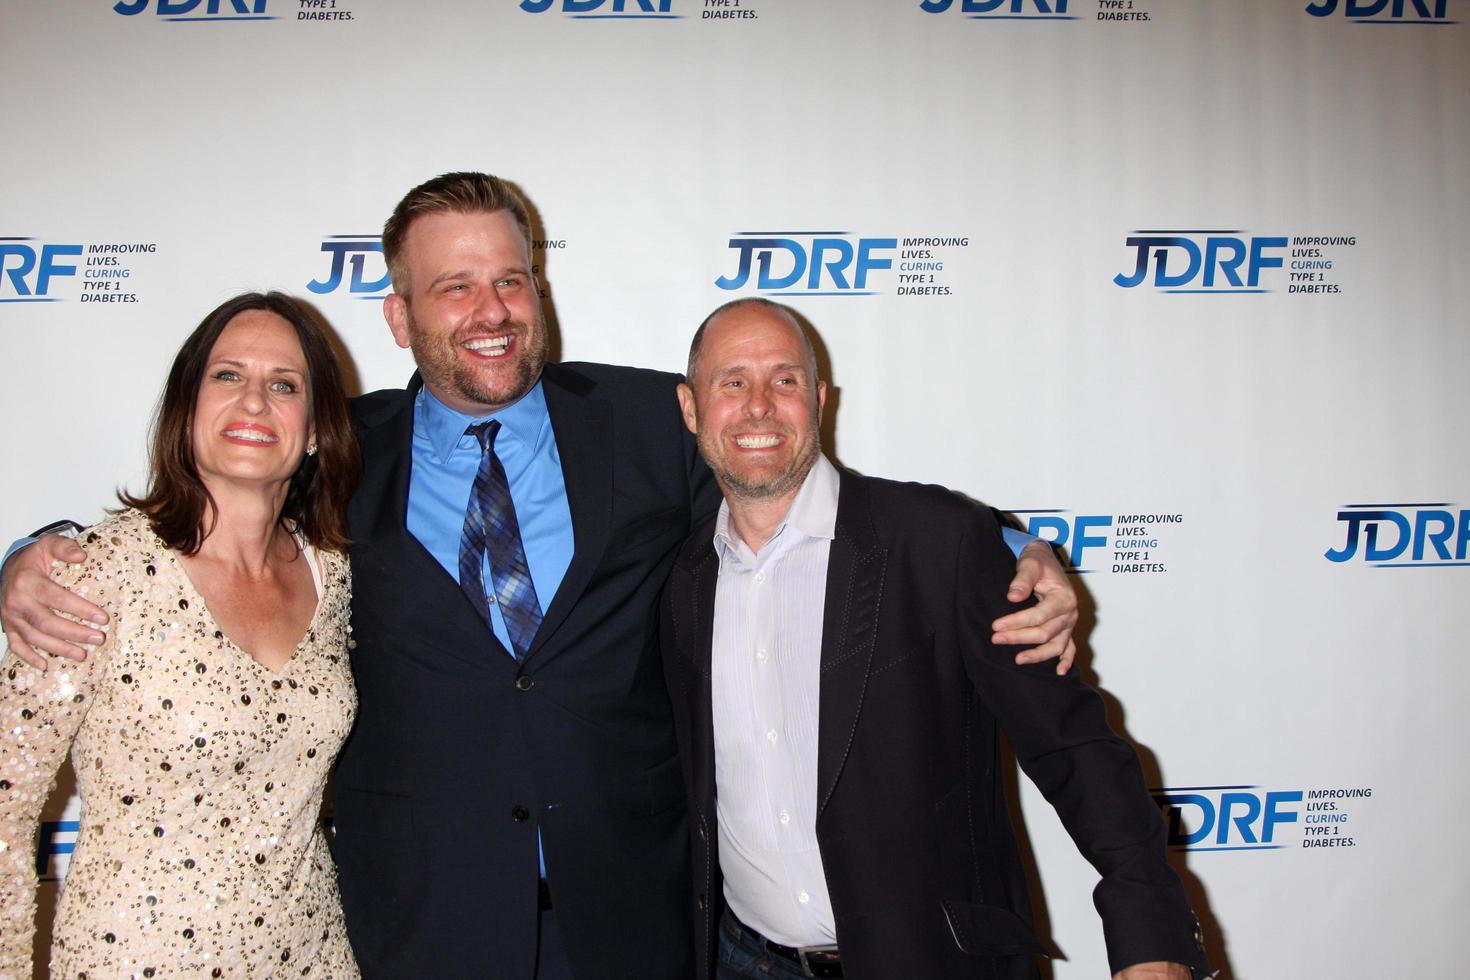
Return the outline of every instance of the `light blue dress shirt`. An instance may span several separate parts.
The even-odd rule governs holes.
[[[459,581],[459,551],[465,513],[482,455],[477,438],[466,434],[467,427],[494,418],[502,424],[493,447],[505,470],[530,573],[543,614],[557,591],[574,555],[574,540],[564,478],[542,386],[540,381],[520,399],[496,414],[480,417],[467,415],[448,407],[424,387],[418,393],[414,407],[412,462],[406,526],[455,580]],[[513,648],[498,604],[489,604],[492,628],[508,652]],[[487,555],[482,581],[493,583]]]
[[[1006,544],[1018,558],[1025,547],[1029,544],[1039,539],[1031,535],[1003,524],[1001,528],[1003,538]]]

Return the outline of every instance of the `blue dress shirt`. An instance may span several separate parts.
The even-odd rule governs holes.
[[[407,511],[407,528],[457,582],[459,578],[459,550],[466,508],[481,459],[481,448],[475,437],[465,434],[468,426],[494,418],[502,423],[493,448],[504,467],[520,528],[523,547],[542,612],[548,608],[574,555],[574,540],[566,488],[542,385],[540,381],[512,405],[490,416],[469,416],[448,407],[424,387],[418,393],[414,408],[411,475]],[[489,605],[493,630],[509,652],[513,648],[498,604]],[[482,581],[493,582],[487,554]]]

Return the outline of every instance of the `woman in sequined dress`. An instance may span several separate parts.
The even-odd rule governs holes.
[[[104,607],[112,617],[105,641],[83,662],[57,661],[43,674],[8,654],[0,670],[0,977],[31,976],[36,882],[34,856],[38,816],[69,749],[81,798],[80,831],[59,902],[51,949],[52,977],[355,977],[333,867],[320,829],[319,812],[328,769],[352,723],[356,701],[347,661],[349,597],[345,506],[358,478],[359,461],[335,356],[310,310],[290,297],[273,293],[240,295],[215,309],[183,344],[168,378],[153,435],[150,486],[142,497],[121,495],[126,508],[82,534],[88,560],[57,571],[56,578]]]

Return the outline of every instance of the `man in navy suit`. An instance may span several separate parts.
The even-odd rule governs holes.
[[[366,471],[350,508],[354,581],[352,657],[360,704],[356,726],[341,758],[335,784],[336,852],[350,937],[367,977],[686,978],[693,968],[686,803],[657,645],[657,597],[679,544],[718,505],[718,492],[679,416],[675,375],[608,365],[546,363],[547,334],[531,264],[528,210],[511,186],[490,175],[456,172],[410,190],[384,228],[384,250],[396,289],[383,308],[395,341],[412,350],[420,370],[406,388],[372,392],[353,401]],[[513,635],[489,555],[482,562],[483,603],[465,593],[461,573],[468,498],[476,494],[486,450],[470,430],[495,422],[494,452],[503,469],[540,621],[529,640]],[[78,560],[74,545],[50,538],[7,565],[1,615],[17,652],[78,656],[94,632],[52,615],[53,607],[85,617],[100,612],[45,579],[52,559]],[[1070,655],[1076,600],[1048,549],[1034,545],[1014,591],[1046,593],[1046,604],[998,624],[1013,643],[1051,642],[1038,657]]]

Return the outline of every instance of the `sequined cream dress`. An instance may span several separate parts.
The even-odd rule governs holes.
[[[180,564],[137,511],[124,511],[82,534],[89,560],[57,574],[59,580],[106,608],[112,617],[109,639],[82,664],[57,662],[43,675],[8,654],[0,669],[0,977],[31,977],[37,818],[69,747],[81,797],[80,831],[58,906],[52,946],[52,977],[358,977],[344,929],[336,876],[318,821],[327,772],[352,722],[357,703],[347,660],[350,579],[345,557],[321,551],[319,599],[312,623],[290,661],[277,673],[263,667],[221,633]]]

